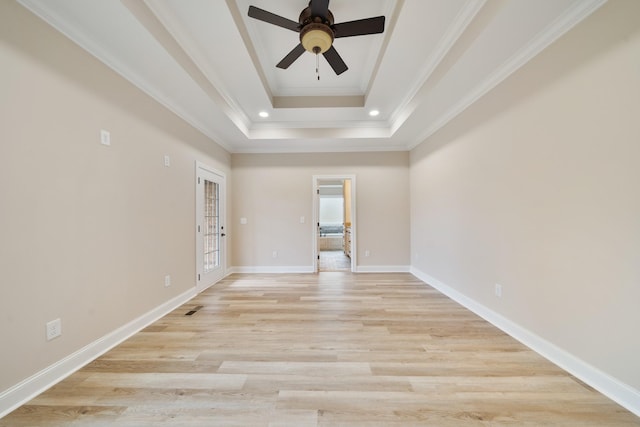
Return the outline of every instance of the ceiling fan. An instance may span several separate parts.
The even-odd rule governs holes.
[[[253,6],[249,7],[248,16],[258,20],[300,33],[300,43],[283,58],[276,66],[285,70],[306,51],[316,54],[316,61],[319,54],[323,55],[338,76],[347,70],[347,66],[333,45],[334,38],[339,38],[372,34],[382,33],[384,29],[385,17],[381,16],[334,24],[334,18],[329,8],[329,0],[311,0],[308,6],[302,10],[297,22],[288,19]]]

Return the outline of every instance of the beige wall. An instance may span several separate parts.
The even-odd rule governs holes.
[[[313,213],[313,175],[356,175],[355,204],[358,250],[357,258],[358,266],[409,266],[409,227],[408,152],[383,152],[379,153],[291,154],[232,154],[233,183],[230,198],[232,202],[230,221],[233,241],[232,265],[238,267],[313,267],[312,238],[315,229],[312,223]],[[238,224],[241,217],[247,218],[247,225]],[[307,221],[302,225],[299,220],[304,215]],[[370,251],[370,257],[363,256],[365,249]],[[278,258],[272,258],[273,250],[278,252]]]
[[[58,33],[12,1],[0,1],[0,197],[0,347],[0,392],[187,290],[195,286],[194,195],[194,166],[197,159],[229,174],[230,155]],[[63,336],[49,342],[45,340],[45,322],[61,317]],[[99,129],[111,131],[112,147],[99,144]],[[163,167],[163,155],[171,156],[171,168]],[[172,286],[164,288],[164,275],[172,276]]]
[[[640,313],[640,57],[640,2],[632,0],[613,0],[447,126],[411,152],[411,245],[414,268],[431,276],[639,391]],[[504,286],[501,300],[493,295],[496,282]]]
[[[10,0],[0,3],[0,160],[0,338],[0,392],[194,286],[195,282],[194,201],[194,164],[197,159],[227,174],[230,267],[309,267],[312,263],[312,175],[353,174],[357,176],[356,199],[359,267],[408,266],[432,276],[633,387],[640,390],[640,372],[637,368],[640,285],[640,167],[639,27],[640,1],[613,1],[411,153],[398,153],[230,155]],[[48,343],[44,337],[44,323],[59,316],[63,322],[63,336]],[[113,145],[105,148],[97,142],[100,128],[111,131]],[[493,296],[494,283],[504,285],[502,299]],[[163,155],[171,155],[172,167],[162,166]],[[172,287],[164,288],[165,274],[172,275]]]

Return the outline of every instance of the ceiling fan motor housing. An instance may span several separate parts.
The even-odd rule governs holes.
[[[300,42],[307,51],[317,54],[326,52],[332,45],[334,38],[334,33],[330,26],[335,22],[331,11],[327,10],[327,17],[316,16],[312,16],[311,11],[311,7],[306,7],[301,13],[299,17],[299,22],[301,26],[300,35]]]

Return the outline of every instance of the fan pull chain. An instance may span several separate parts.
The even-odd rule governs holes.
[[[316,72],[318,82],[320,80],[319,69],[319,54],[316,53]]]

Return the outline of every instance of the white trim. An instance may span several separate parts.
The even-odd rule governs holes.
[[[467,0],[466,4],[462,7],[452,22],[446,30],[433,51],[427,62],[423,67],[415,84],[411,87],[406,96],[390,116],[390,131],[392,135],[401,127],[412,112],[408,111],[409,105],[416,97],[434,71],[453,47],[463,33],[476,16],[479,11],[484,7],[486,0]]]
[[[636,415],[640,417],[640,391],[618,380],[532,332],[461,293],[450,286],[427,274],[411,266],[411,273],[418,278],[481,317],[542,356],[587,384]]]
[[[313,220],[312,235],[312,250],[313,272],[318,272],[318,258],[319,254],[317,236],[317,225],[319,221],[319,202],[317,193],[319,186],[319,181],[328,180],[351,180],[351,186],[351,254],[350,258],[351,262],[350,272],[356,272],[357,264],[357,207],[356,174],[338,174],[334,175],[312,175],[312,203],[313,209],[312,216]]]
[[[313,265],[309,266],[238,266],[229,268],[230,274],[237,273],[263,274],[261,273],[270,274],[275,273],[279,274],[300,273],[314,273],[314,269]]]
[[[328,150],[332,152],[397,151],[410,151],[428,138],[560,37],[603,5],[608,0],[589,0],[573,1],[566,12],[544,29],[510,58],[496,68],[484,81],[480,83],[450,109],[440,114],[427,124],[419,137],[408,140],[400,146],[390,147],[381,147],[373,143],[351,148],[334,147],[329,149],[317,144],[305,144],[304,149],[300,144],[266,150],[256,147],[243,148],[241,144],[226,141],[218,131],[192,114],[169,96],[163,93],[132,68],[109,52],[90,37],[86,36],[69,21],[50,7],[44,7],[41,2],[30,0],[17,0],[26,8],[52,26],[83,49],[189,124],[213,140],[226,150],[233,153],[324,152]],[[359,126],[365,126],[354,134],[350,133],[347,137],[363,138],[362,129],[369,129],[370,138],[392,138],[409,116],[408,106],[415,98],[422,87],[484,5],[487,0],[466,0],[452,24],[445,32],[419,74],[419,78],[391,114],[388,122],[366,121],[346,126],[341,122],[327,122],[318,127],[318,123],[301,123],[289,129],[310,127],[316,130],[337,127],[339,132]],[[196,78],[195,83],[214,103],[221,102],[223,113],[249,141],[262,136],[256,134],[265,126],[270,127],[274,125],[255,122],[242,111],[209,69],[204,69],[202,60],[195,51],[186,49],[183,35],[175,28],[165,25],[163,29],[184,55],[188,64],[171,54],[172,49],[162,46],[173,61],[187,73],[194,70],[202,75],[202,80]],[[157,13],[159,7],[146,5],[148,12],[162,24],[169,24],[162,18],[167,13]],[[212,96],[209,87],[216,91],[217,96]],[[333,135],[339,139],[346,136]]]
[[[119,328],[111,332],[15,385],[0,393],[0,418],[1,418],[62,380],[146,327],[196,296],[194,287],[162,304]]]
[[[328,141],[319,139],[318,141],[307,141],[304,146],[294,145],[275,147],[248,147],[250,148],[237,147],[231,152],[235,154],[262,154],[260,153],[274,154],[285,153],[283,154],[298,153],[340,153],[363,152],[389,152],[408,151],[404,145],[388,146],[373,145],[372,143],[355,148],[346,146],[343,144],[328,144]]]
[[[249,118],[239,105],[235,97],[231,96],[227,88],[223,83],[217,72],[209,65],[209,62],[202,53],[192,46],[198,46],[191,34],[183,31],[180,25],[176,25],[176,20],[167,19],[167,16],[173,16],[172,11],[166,7],[166,3],[158,2],[145,2],[148,12],[160,22],[167,34],[169,34],[173,40],[186,56],[193,64],[186,64],[179,58],[171,56],[187,73],[189,73],[188,66],[192,65],[205,77],[207,81],[231,111],[237,115],[235,120],[227,114],[230,120],[245,134],[251,122]],[[208,95],[209,92],[195,79],[194,79]],[[168,47],[162,44],[162,48],[171,54]],[[218,104],[219,99],[212,100]],[[237,119],[241,123],[236,123]],[[129,5],[125,4],[128,9]]]
[[[411,267],[407,265],[389,265],[385,266],[379,265],[368,265],[366,266],[357,266],[356,271],[359,273],[406,273],[410,272]]]
[[[280,274],[297,273],[315,273],[314,266],[235,266],[228,269],[228,275],[236,273],[245,273],[249,274],[260,273],[276,273]],[[411,272],[411,267],[407,265],[393,265],[383,266],[378,265],[374,266],[357,266],[354,272],[361,273],[407,273]]]
[[[226,174],[200,161],[195,161],[195,225],[194,229],[195,233],[196,274],[195,279],[195,285],[197,292],[201,292],[212,286],[220,280],[228,275],[226,270],[227,258],[227,239],[221,239],[221,247],[220,272],[219,276],[212,277],[213,281],[209,283],[203,283],[197,278],[200,274],[204,275],[203,269],[201,264],[203,258],[200,233],[198,230],[200,220],[203,215],[203,211],[202,201],[199,194],[198,180],[200,177],[205,178],[201,173],[202,170],[205,174],[215,175],[219,180],[219,195],[221,206],[219,217],[220,223],[224,234],[228,234],[228,229],[224,231],[227,216],[226,211],[227,207],[226,190]]]
[[[66,21],[60,16],[54,13],[51,8],[44,8],[40,3],[27,0],[16,0],[24,7],[43,20],[109,68],[125,79],[186,122],[211,139],[226,150],[231,151],[232,147],[228,144],[209,126],[196,118],[179,105],[158,90],[143,77],[136,73],[128,66],[81,32],[76,29],[72,24]]]
[[[607,2],[607,0],[587,0],[582,2],[578,2],[542,31],[530,42],[508,59],[482,82],[474,88],[456,104],[435,120],[415,139],[407,147],[408,151],[415,148],[478,100],[519,69],[567,32]]]

